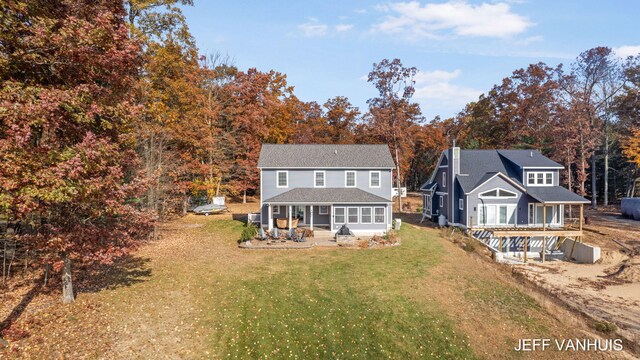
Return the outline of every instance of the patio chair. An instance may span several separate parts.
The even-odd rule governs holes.
[[[298,240],[298,242],[306,242],[306,237],[307,231],[303,229],[301,236]]]
[[[296,236],[295,231],[295,229],[291,228],[293,229],[290,229],[287,236],[287,240],[291,240],[296,241],[295,236]]]
[[[277,227],[275,228],[273,228],[272,235],[271,234],[272,239],[279,239],[279,231]]]
[[[262,241],[267,240],[268,236],[267,235],[262,227],[259,228],[258,240]]]

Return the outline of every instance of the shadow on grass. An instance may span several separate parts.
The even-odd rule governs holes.
[[[152,270],[147,266],[151,259],[127,255],[118,259],[111,264],[95,264],[78,268],[76,275],[75,288],[77,292],[97,292],[103,290],[109,290],[121,287],[126,287],[146,281],[152,276]]]
[[[18,320],[18,319],[26,309],[31,302],[41,291],[43,287],[43,283],[44,277],[42,277],[35,282],[30,290],[23,296],[21,300],[12,310],[9,314],[0,324],[0,341],[5,335],[9,335],[4,332],[9,329],[14,322]]]

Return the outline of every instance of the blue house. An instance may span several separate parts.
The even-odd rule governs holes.
[[[515,252],[527,250],[532,251],[543,249],[549,239],[551,243],[561,236],[582,237],[581,220],[575,232],[551,232],[555,230],[566,230],[567,224],[565,213],[567,206],[579,205],[581,214],[583,205],[590,202],[560,185],[560,171],[564,167],[534,150],[463,150],[455,146],[442,152],[430,178],[421,188],[423,199],[423,219],[442,220],[446,225],[475,230],[474,234],[485,234],[484,237],[492,247],[503,249],[502,238],[511,238],[513,242],[508,243],[509,249]],[[523,244],[525,238],[535,243]],[[520,229],[528,231],[507,231]]]
[[[261,150],[258,166],[260,174],[261,225],[269,230],[277,225],[277,219],[287,219],[287,224],[292,224],[292,220],[297,219],[297,226],[325,229],[334,233],[345,224],[355,235],[366,235],[383,234],[391,228],[392,210],[392,171],[395,166],[387,145],[289,145],[264,144]]]

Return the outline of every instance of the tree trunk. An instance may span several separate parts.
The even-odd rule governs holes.
[[[247,197],[247,193],[246,188],[245,186],[243,193],[243,204],[246,204]]]
[[[597,189],[596,168],[596,155],[595,152],[592,156],[591,163],[591,186],[592,198],[591,205],[592,209],[597,209]]]
[[[62,254],[63,261],[62,282],[63,304],[74,303],[75,299],[73,291],[72,279],[71,268],[71,260],[67,253]]]
[[[605,137],[604,142],[605,140],[604,153],[604,181],[603,188],[604,194],[603,201],[603,205],[606,206],[608,205],[608,197],[609,183],[608,179],[609,171],[609,137],[607,128],[605,125]]]
[[[396,177],[397,181],[398,199],[398,204],[399,210],[398,208],[399,213],[403,213],[401,195],[401,190],[400,169],[400,163],[398,155],[398,151],[397,144],[394,144],[395,149],[396,165],[397,176]]]

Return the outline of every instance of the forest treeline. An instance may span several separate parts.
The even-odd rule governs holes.
[[[413,98],[416,69],[396,59],[382,59],[373,65],[367,81],[379,91],[361,110],[341,94],[327,100],[301,101],[284,74],[274,70],[238,69],[226,55],[200,54],[179,7],[193,5],[191,0],[135,0],[63,1],[26,0],[3,2],[0,25],[0,160],[0,206],[5,264],[20,254],[27,258],[25,266],[61,271],[64,299],[72,302],[71,261],[109,263],[134,248],[152,232],[155,220],[185,213],[191,199],[223,195],[241,200],[258,192],[259,174],[256,165],[262,143],[387,143],[398,168],[400,185],[416,190],[429,176],[441,151],[455,142],[466,149],[516,148],[538,149],[568,169],[562,173],[564,185],[594,200],[592,205],[616,203],[621,197],[637,194],[640,160],[640,58],[619,59],[607,46],[583,51],[570,65],[537,63],[513,72],[454,117],[427,119]],[[3,279],[9,273],[3,264]]]

